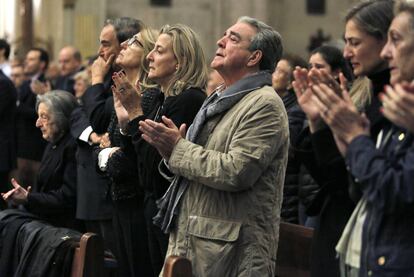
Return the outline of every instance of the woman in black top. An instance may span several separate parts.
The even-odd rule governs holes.
[[[131,277],[136,276],[152,276],[153,274],[148,247],[147,230],[144,215],[144,193],[140,185],[133,145],[130,137],[123,137],[118,129],[126,127],[118,121],[117,116],[114,111],[108,128],[109,136],[108,145],[101,145],[102,149],[99,153],[98,157],[100,169],[107,173],[111,181],[111,196],[114,208],[112,221],[113,225],[116,245],[116,254],[119,266],[119,275]],[[133,86],[148,86],[147,76],[148,68],[148,63],[145,58],[148,53],[153,49],[157,35],[155,31],[143,26],[140,32],[121,44],[122,49],[115,62],[123,70],[112,75],[115,84],[121,79]],[[145,90],[143,97],[148,102],[144,105],[147,109],[151,110],[158,91],[153,84],[150,88]],[[115,94],[114,99],[114,105],[118,114],[126,113]]]
[[[42,95],[38,95],[36,107],[38,115],[36,126],[41,130],[43,139],[49,142],[44,153],[36,183],[32,188],[25,189],[17,183],[16,179],[12,179],[13,189],[2,195],[4,200],[9,201],[14,204],[22,204],[29,211],[56,226],[73,228],[78,227],[75,220],[76,196],[76,162],[75,158],[76,146],[75,139],[69,134],[69,125],[71,112],[77,105],[75,97],[69,93],[64,91],[52,91]]]
[[[154,273],[158,275],[163,265],[168,244],[168,235],[164,234],[159,227],[153,225],[152,219],[157,213],[156,201],[164,194],[169,185],[168,181],[159,173],[158,168],[161,158],[157,150],[145,141],[141,136],[138,126],[139,120],[153,119],[159,122],[164,115],[171,119],[177,126],[184,124],[189,126],[202,104],[206,96],[203,90],[206,86],[208,72],[202,48],[197,36],[188,26],[179,24],[172,26],[163,26],[154,48],[148,55],[149,67],[148,77],[159,85],[162,92],[154,109],[148,115],[143,111],[142,100],[126,82],[118,82],[115,92],[128,112],[128,117],[118,118],[122,122],[128,121],[128,132],[132,137],[137,159],[140,181],[145,193],[145,217],[147,224],[149,240],[149,246]]]
[[[351,199],[348,191],[354,180],[351,180],[344,161],[336,145],[332,132],[323,122],[320,108],[315,102],[311,86],[307,86],[318,76],[323,78],[324,74],[313,68],[308,77],[306,70],[296,70],[293,86],[298,97],[298,102],[307,116],[310,128],[307,135],[302,134],[304,138],[296,144],[298,156],[302,159],[312,176],[319,185],[320,189],[314,200],[313,208],[319,212],[320,221],[315,228],[311,260],[311,276],[340,276],[339,265],[335,247],[349,218],[355,207],[355,199]],[[379,110],[380,103],[377,97],[383,86],[389,82],[389,71],[386,61],[380,57],[380,53],[386,42],[386,35],[393,16],[392,1],[382,0],[378,1],[370,0],[355,5],[348,13],[346,17],[345,34],[346,45],[344,49],[344,56],[351,63],[355,77],[367,76],[372,82],[371,101],[364,104],[364,110],[371,123],[371,137],[375,138],[380,130],[384,125],[384,119]],[[333,87],[341,93],[338,85],[334,79],[327,81],[329,86]]]

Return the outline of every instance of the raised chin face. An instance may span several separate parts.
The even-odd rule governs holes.
[[[224,63],[224,57],[222,56],[216,55],[213,59],[211,63],[212,64],[210,64],[213,69],[219,69]]]

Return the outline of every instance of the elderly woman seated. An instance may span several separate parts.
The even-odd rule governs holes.
[[[26,189],[22,186],[14,179],[12,179],[13,189],[2,195],[3,199],[14,205],[22,205],[23,208],[56,226],[63,227],[76,227],[75,222],[76,192],[76,165],[75,156],[76,144],[74,138],[70,135],[69,128],[70,114],[77,104],[75,97],[69,93],[64,91],[52,91],[38,96],[36,107],[38,118],[35,125],[41,130],[43,138],[49,142],[49,143],[44,153],[36,183],[32,189],[30,186]]]

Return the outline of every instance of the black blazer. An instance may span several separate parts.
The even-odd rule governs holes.
[[[165,99],[163,94],[160,95],[158,103],[150,114],[138,117],[128,123],[128,128],[132,137],[132,141],[134,146],[137,159],[138,170],[140,178],[140,184],[145,191],[154,201],[162,197],[171,183],[159,173],[158,166],[162,158],[156,149],[144,140],[141,136],[142,134],[138,128],[140,120],[144,120],[148,118],[159,122],[164,114],[169,118],[178,126],[184,123],[189,127],[206,97],[205,93],[201,90],[197,88],[190,88],[175,96],[170,96]]]
[[[76,178],[77,180],[75,153],[76,153],[76,143],[71,134],[67,133],[55,143],[49,143],[46,148],[42,159],[36,184],[33,186],[32,191],[28,196],[26,207],[29,211],[38,215],[43,219],[56,226],[65,227],[74,227],[74,223],[76,202]]]
[[[106,220],[112,218],[112,204],[109,194],[110,179],[106,175],[98,173],[96,168],[96,164],[93,153],[93,147],[87,143],[78,139],[82,133],[90,124],[85,111],[81,105],[73,110],[71,117],[71,134],[76,139],[78,147],[76,152],[77,168],[77,199],[76,218],[84,220]]]
[[[62,90],[72,93],[70,94],[74,94],[75,93],[74,88],[75,80],[73,79],[73,75],[68,75],[70,76],[59,76],[56,80],[55,84],[54,84],[53,88],[58,90]]]
[[[16,147],[15,142],[16,138],[15,131],[16,102],[17,96],[17,92],[11,80],[6,77],[2,70],[0,70],[0,139],[0,171],[6,172],[11,170],[16,167]]]
[[[17,112],[17,119],[16,123],[17,129],[17,157],[36,161],[40,161],[47,143],[42,137],[41,131],[35,126],[37,118],[37,113],[35,108],[36,102],[36,94],[34,94],[30,87],[31,80],[25,80],[19,89]],[[43,74],[37,80],[44,81]]]
[[[108,127],[111,120],[111,115],[114,110],[114,106],[112,94],[111,87],[113,83],[112,78],[113,71],[111,70],[105,77],[104,82],[90,86],[82,97],[83,104],[91,125],[95,132],[101,134],[107,132]]]

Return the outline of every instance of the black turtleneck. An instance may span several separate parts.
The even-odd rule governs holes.
[[[372,90],[373,96],[370,104],[365,107],[365,113],[371,123],[371,137],[376,138],[380,130],[387,124],[388,120],[384,117],[380,111],[381,103],[379,99],[379,93],[384,91],[384,86],[389,84],[390,78],[390,71],[388,68],[384,70],[371,75],[367,76],[372,82]]]

